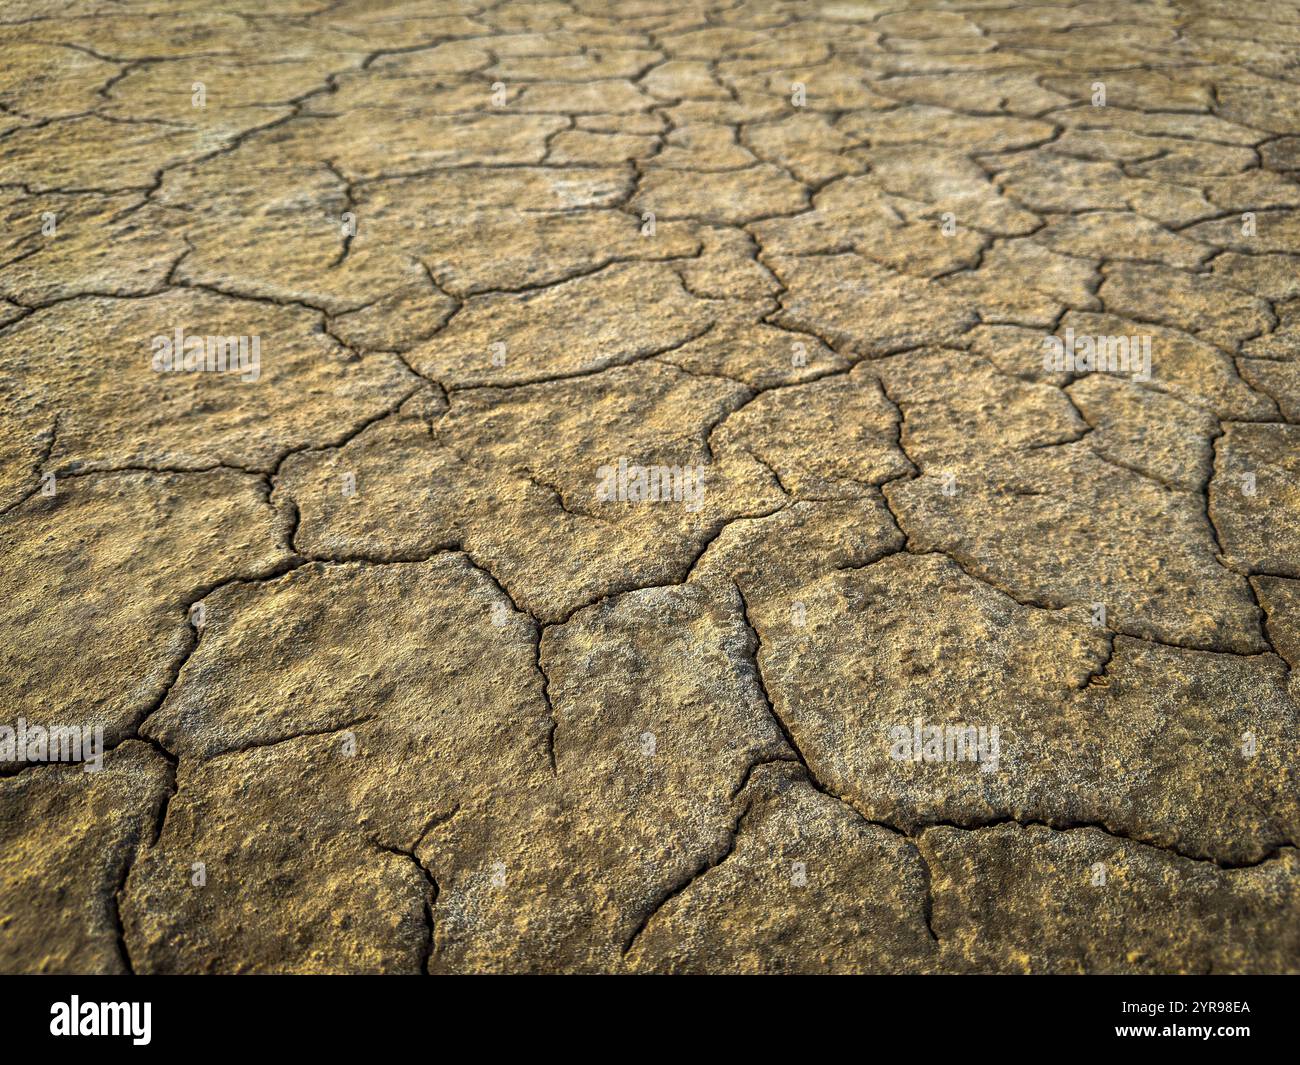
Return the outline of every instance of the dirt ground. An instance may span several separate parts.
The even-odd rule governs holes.
[[[0,18],[0,970],[14,972],[1300,972],[1300,312],[1300,8],[1270,0],[1046,3],[880,0],[441,0],[10,0]]]

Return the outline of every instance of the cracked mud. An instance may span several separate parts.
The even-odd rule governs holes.
[[[1062,4],[632,0],[300,0],[239,4],[19,0],[0,11],[0,557],[0,970],[14,972],[1300,972],[1300,74],[1300,7],[1256,0]],[[1149,367],[1046,359],[1056,336],[1149,357]],[[54,736],[103,739],[96,758],[57,757]]]

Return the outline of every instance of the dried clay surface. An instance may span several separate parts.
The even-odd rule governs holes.
[[[1300,6],[1267,0],[1010,4],[1007,0],[257,0],[11,0],[0,12],[0,712],[0,971],[95,973],[1223,973],[1300,972],[1300,67]]]

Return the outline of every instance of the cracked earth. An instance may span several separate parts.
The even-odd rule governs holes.
[[[733,0],[125,2],[19,0],[0,11],[0,557],[3,724],[103,730],[102,769],[12,757],[0,767],[0,970],[57,972],[1272,972],[1300,970],[1300,792],[1297,787],[1300,603],[1300,8],[1276,2],[1072,3]],[[153,343],[186,334],[260,338],[259,373],[155,372]],[[1151,375],[1044,368],[1044,339],[1072,335],[1150,338]],[[995,763],[896,756],[891,728],[998,728]],[[609,499],[598,471],[619,462],[703,471],[697,499]]]

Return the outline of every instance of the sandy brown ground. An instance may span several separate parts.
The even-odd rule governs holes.
[[[103,729],[103,768],[45,764],[15,739],[0,774],[0,970],[90,972],[579,971],[1228,972],[1300,970],[1297,666],[1300,632],[1300,9],[1280,2],[1073,3],[734,0],[124,2],[17,0],[0,9],[0,633],[0,725]],[[1045,366],[1046,337],[1149,342],[1151,373]],[[181,335],[255,338],[260,359],[220,373],[154,362]],[[976,762],[961,747],[913,748],[914,731],[959,725],[985,740]],[[638,497],[637,467],[667,467],[664,479]]]

